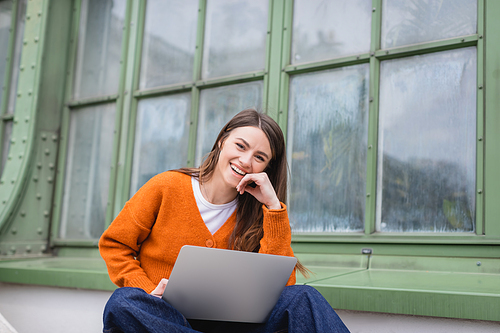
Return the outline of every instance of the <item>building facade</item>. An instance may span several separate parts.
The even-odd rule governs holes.
[[[317,0],[1,0],[0,5],[1,154],[0,207],[0,281],[113,290],[97,248],[98,239],[129,198],[151,177],[168,169],[199,165],[222,125],[243,108],[256,107],[274,118],[285,132],[290,173],[288,204],[296,256],[316,274],[297,281],[315,286],[335,308],[379,312],[500,321],[500,175],[500,43],[494,34],[500,30],[500,2],[493,0]]]

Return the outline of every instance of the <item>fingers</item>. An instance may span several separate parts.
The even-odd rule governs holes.
[[[164,278],[162,278],[157,286],[151,293],[151,295],[158,297],[161,297],[163,293],[168,282],[168,279]]]
[[[236,187],[237,191],[241,194],[247,192],[256,198],[260,202],[265,205],[270,209],[280,209],[281,205],[274,189],[266,173],[262,172],[263,173],[252,174],[248,174],[243,177],[240,182]],[[253,183],[256,186],[252,186]]]

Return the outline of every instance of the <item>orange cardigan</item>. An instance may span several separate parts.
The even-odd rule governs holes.
[[[170,171],[155,176],[149,181],[127,202],[122,210],[100,239],[99,248],[102,257],[106,263],[110,278],[118,287],[139,287],[150,293],[156,287],[161,279],[169,277],[182,245],[204,246],[228,249],[228,241],[236,223],[236,210],[213,236],[201,218],[192,189],[190,176],[178,172]],[[282,203],[282,209],[270,210],[263,206],[264,222],[263,220],[264,235],[260,243],[260,253],[293,256],[291,245],[291,233],[286,206]],[[287,285],[295,284],[295,270],[290,277]]]

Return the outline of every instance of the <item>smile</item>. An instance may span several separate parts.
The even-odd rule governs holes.
[[[246,173],[238,168],[232,164],[230,164],[231,167],[233,171],[242,176],[245,176],[246,174]]]

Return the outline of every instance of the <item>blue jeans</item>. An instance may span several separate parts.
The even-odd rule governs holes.
[[[135,288],[118,288],[112,295],[108,301],[104,310],[104,332],[108,333],[125,332],[242,332],[309,332],[350,332],[329,304],[318,291],[309,286],[299,285],[285,287],[285,288],[273,310],[267,323],[260,324],[194,320],[188,320],[178,311],[162,299],[150,295],[141,289]]]

